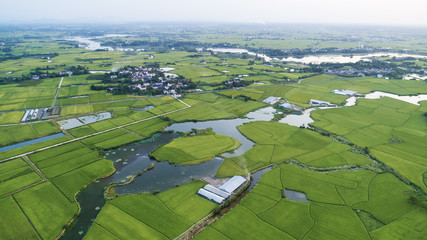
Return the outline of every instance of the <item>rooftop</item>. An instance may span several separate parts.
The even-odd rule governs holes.
[[[218,188],[229,193],[232,193],[244,183],[246,182],[246,179],[244,177],[240,176],[234,176],[224,184]]]
[[[212,201],[214,201],[214,202],[219,204],[223,202],[224,200],[225,199],[221,197],[202,188],[200,190],[199,188],[198,194]]]

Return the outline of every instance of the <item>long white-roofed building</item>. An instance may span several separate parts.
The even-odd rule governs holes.
[[[220,204],[225,200],[227,199],[238,189],[246,182],[245,178],[241,176],[234,176],[225,183],[218,188],[212,185],[208,184],[204,186],[204,188],[199,189],[198,193],[199,195],[216,203]]]
[[[219,189],[209,184],[207,184],[204,188],[204,189],[217,195],[224,198],[225,199],[229,197],[230,195],[229,193]]]
[[[204,189],[205,188],[200,188],[198,192],[199,195],[204,197],[216,203],[221,204],[224,200],[224,198],[213,193]]]
[[[227,192],[231,194],[246,182],[246,180],[244,177],[240,176],[233,176],[233,177],[221,186],[218,188],[220,189]]]
[[[264,100],[263,99],[263,103],[272,104],[274,104],[278,102],[278,100],[279,102],[281,98],[279,97],[269,96],[271,97],[269,97]]]

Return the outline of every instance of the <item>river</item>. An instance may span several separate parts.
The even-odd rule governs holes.
[[[337,54],[325,55],[307,56],[300,58],[289,57],[287,58],[283,58],[282,61],[286,61],[302,63],[307,64],[335,63],[355,63],[359,61],[372,61],[372,58],[385,57],[398,57],[396,58],[404,57],[427,58],[427,56],[419,55],[408,54],[394,53],[370,53],[372,54],[342,55],[335,55]]]

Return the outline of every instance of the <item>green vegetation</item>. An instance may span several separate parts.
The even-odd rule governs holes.
[[[303,169],[299,167],[286,164],[282,164],[264,174],[260,181],[255,187],[237,206],[224,216],[204,230],[195,239],[213,239],[220,238],[225,236],[232,239],[238,239],[242,237],[249,239],[316,239],[320,238],[335,239],[370,239],[370,233],[378,239],[385,239],[393,234],[397,238],[411,238],[416,239],[423,236],[422,228],[427,217],[427,213],[408,202],[406,193],[409,187],[390,174],[377,174],[367,170],[351,172],[345,171],[326,173],[320,173]],[[306,193],[310,202],[295,202],[283,197],[283,189],[289,189]],[[363,208],[365,215],[354,213]],[[365,226],[369,222],[375,222],[376,226]],[[369,217],[370,213],[382,222]],[[391,224],[400,228],[392,228]]]
[[[61,190],[70,201],[73,201],[73,197],[75,193],[86,185],[94,180],[107,175],[111,173],[113,170],[112,162],[98,157],[99,153],[92,151],[79,142],[74,142],[54,148],[30,155],[29,157],[44,174],[49,179]]]
[[[184,185],[156,195],[146,194],[135,194],[121,197],[108,201],[96,219],[94,225],[85,236],[85,239],[98,239],[100,234],[111,236],[111,234],[119,238],[133,238],[164,239],[172,239],[176,237],[208,213],[217,205],[200,197],[196,194],[199,188],[206,184],[201,181],[194,181]]]
[[[425,151],[424,144],[427,140],[427,135],[425,131],[427,124],[423,118],[426,106],[424,102],[419,106],[388,98],[382,98],[377,100],[359,99],[357,106],[346,108],[320,110],[312,113],[313,118],[317,120],[312,125],[343,136],[355,144],[362,147],[367,147],[372,155],[401,174],[412,182],[425,190],[427,189],[423,179],[423,175],[427,168],[425,160],[427,156],[427,151]],[[390,141],[390,139],[397,139],[400,141]]]
[[[36,138],[56,133],[60,131],[58,127],[52,122],[43,122],[39,123],[20,125],[16,125],[6,126],[0,127],[0,146],[11,145],[11,144]]]
[[[210,160],[216,155],[233,150],[240,146],[240,144],[236,139],[224,135],[216,134],[212,132],[207,135],[203,135],[186,137],[176,139],[152,152],[151,156],[155,157],[158,161],[168,161],[175,164],[187,165],[188,164],[198,164]]]
[[[14,196],[17,202],[20,206],[25,214],[40,234],[43,239],[54,239],[60,232],[64,224],[68,222],[77,210],[76,205],[69,200],[50,182],[46,182],[16,194]]]
[[[0,44],[0,147],[61,132],[54,121],[107,111],[112,113],[113,118],[65,131],[66,136],[0,153],[0,161],[35,150],[37,152],[0,163],[0,239],[55,239],[77,212],[75,194],[90,183],[114,172],[113,162],[102,158],[103,151],[144,139],[175,122],[233,119],[268,105],[260,102],[267,97],[277,96],[302,107],[307,107],[311,98],[342,105],[347,97],[331,93],[335,89],[349,89],[363,94],[378,90],[403,95],[427,93],[426,81],[401,81],[406,73],[424,73],[427,66],[425,58],[380,57],[371,61],[351,64],[303,64],[280,61],[265,62],[260,56],[210,51],[206,48],[241,48],[280,59],[287,57],[302,57],[313,54],[353,54],[389,50],[427,54],[425,32],[405,29],[406,40],[395,36],[395,31],[378,31],[368,28],[362,30],[334,28],[314,31],[308,27],[259,26],[184,28],[178,32],[160,26],[144,28],[143,32],[132,26],[112,30],[132,35],[96,39],[106,46],[141,49],[145,51],[93,51],[79,48],[76,41],[62,40],[73,35],[92,37],[112,29],[95,30],[90,27],[60,26],[41,28],[18,26],[2,26]],[[356,106],[312,111],[314,131],[271,122],[253,122],[241,125],[238,129],[256,145],[241,156],[225,159],[217,173],[217,177],[247,174],[268,166],[274,168],[262,177],[260,181],[232,210],[204,229],[195,239],[424,239],[427,233],[426,193],[427,189],[426,102],[415,105],[392,99],[385,98],[377,100],[359,99]],[[157,194],[132,194],[108,200],[86,235],[86,239],[174,239],[213,210],[217,205],[195,194],[206,183],[199,181],[194,182]],[[106,92],[110,87],[127,86],[122,92],[143,93],[127,88],[136,83],[126,78],[112,79],[109,73],[87,74],[89,70],[115,71],[126,66],[172,67],[171,72],[191,80],[199,88],[192,93],[184,91],[183,101],[190,104],[190,108],[173,98],[132,95],[115,95]],[[187,136],[172,141],[152,153],[156,158],[179,164],[196,164],[240,146],[236,139],[214,133],[205,135]],[[19,123],[26,109],[51,107],[60,79],[65,76],[55,104],[62,111],[41,122]],[[305,193],[310,202],[295,202],[286,197],[285,189]],[[40,151],[39,149],[80,137],[84,139]],[[85,136],[136,122],[140,122],[90,137]],[[383,76],[391,79],[373,77],[378,70],[389,72]],[[176,112],[157,118],[152,118],[172,111]],[[73,71],[73,77],[65,71]],[[363,73],[369,77],[357,77]]]
[[[223,119],[241,117],[247,113],[262,107],[266,105],[258,102],[250,101],[234,100],[221,96],[217,94],[209,93],[204,94],[188,95],[182,100],[193,107],[168,115],[168,117],[175,121],[179,122],[188,121],[203,121],[215,119]]]
[[[24,112],[7,112],[0,115],[0,124],[8,124],[19,123],[21,120],[24,114]]]
[[[251,122],[238,127],[239,131],[257,144],[254,147],[241,156],[231,158],[226,160],[226,164],[230,165],[230,161],[238,166],[237,171],[240,169],[250,171],[293,158],[308,166],[319,167],[323,167],[370,164],[369,159],[362,155],[351,152],[349,146],[334,142],[331,139],[313,131],[290,126],[282,123],[266,122]],[[230,176],[234,175],[230,168],[220,167],[217,174],[219,176]]]
[[[2,238],[7,239],[40,239],[36,231],[32,228],[31,224],[27,221],[26,217],[22,211],[14,198],[10,196],[10,197],[0,199],[0,210],[2,213],[2,218],[0,218],[0,226],[2,230]],[[12,226],[11,223],[15,223]]]

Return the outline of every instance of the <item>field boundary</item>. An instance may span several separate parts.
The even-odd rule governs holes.
[[[58,86],[55,97],[54,98],[51,108],[53,108],[55,105],[60,89],[63,82],[64,77],[62,77]]]
[[[317,83],[333,81],[340,81],[349,79],[358,78],[359,77],[352,77],[348,78],[332,78],[324,80],[319,81],[315,81],[296,83],[298,82],[287,83],[275,84],[263,86],[241,87],[226,89],[210,90],[199,92],[189,92],[185,94],[187,94],[194,95],[208,93],[219,93],[225,91],[235,90],[254,89],[261,88],[278,87],[283,86],[300,85],[313,83]],[[154,98],[165,97],[165,95],[157,95],[155,96],[142,96],[137,98],[133,98],[121,99],[107,101],[99,102],[85,103],[77,104],[65,105],[61,105],[61,107],[79,106],[84,105],[97,104],[112,103],[117,102],[128,101],[144,99],[149,99]],[[12,110],[8,110],[0,111],[0,113],[13,112],[21,111],[25,111],[27,109],[16,109]]]
[[[14,196],[12,194],[12,197],[15,202],[18,206],[21,211],[27,219],[27,220],[35,231],[40,238],[42,240],[43,240],[43,238],[36,228],[35,227],[32,222],[27,215],[18,202]]]
[[[0,197],[0,198],[4,198],[20,192],[35,186],[43,183],[48,182],[48,180],[41,180],[39,181],[34,183],[21,188],[11,192],[5,194],[1,196]]]
[[[140,120],[112,128],[108,129],[88,135],[62,142],[49,146],[17,155],[1,160],[0,159],[0,163],[6,162],[17,158],[32,154],[38,152],[39,152],[52,148],[64,145],[73,142],[82,140],[91,137],[95,136],[115,130],[123,128],[139,123],[161,117],[190,108],[192,106],[188,104],[179,99],[175,98],[177,100],[182,103],[186,105],[186,107],[179,109],[178,109],[165,113],[150,117]]]
[[[36,165],[31,161],[27,155],[25,156],[23,156],[22,159],[24,159],[24,160],[33,170],[34,171],[41,177],[43,181],[48,179]]]

